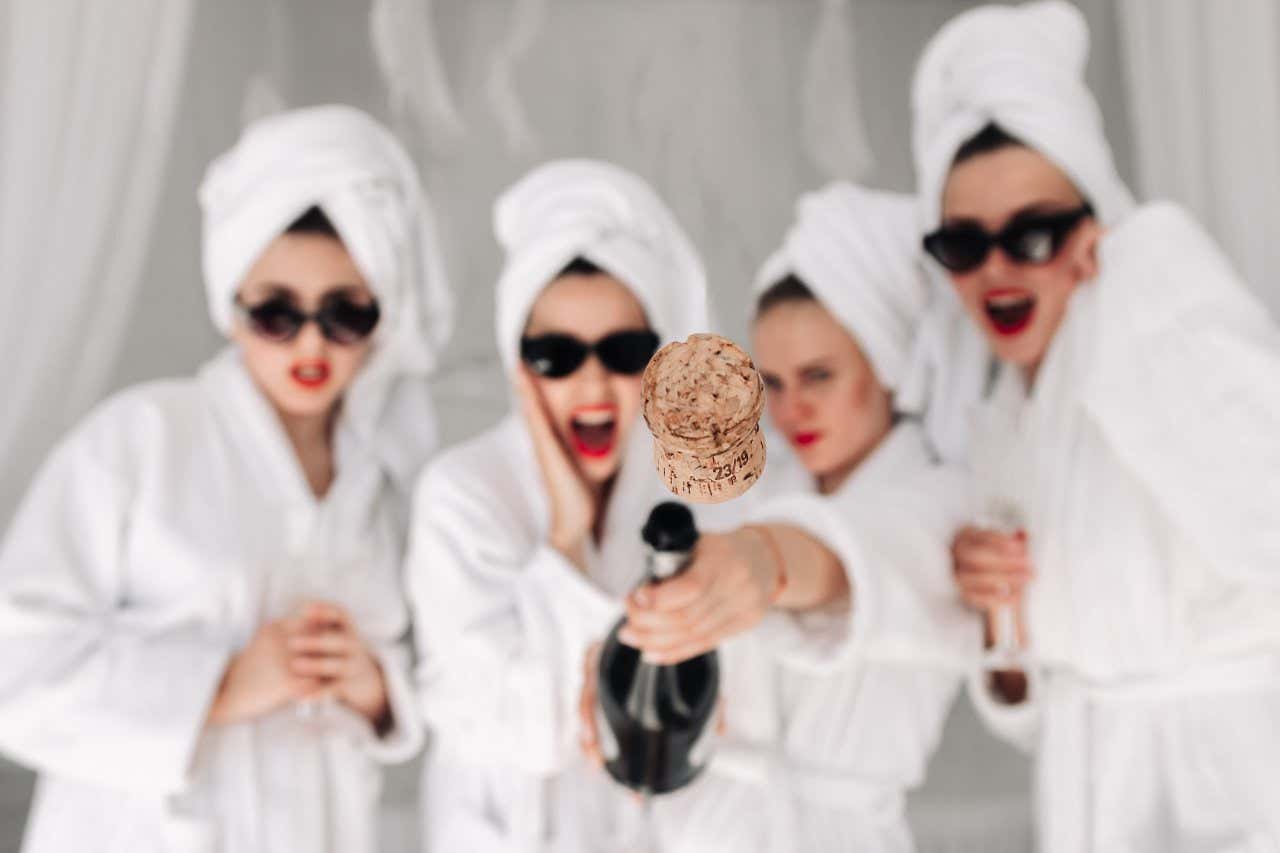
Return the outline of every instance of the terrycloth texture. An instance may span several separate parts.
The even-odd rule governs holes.
[[[882,385],[895,390],[906,373],[914,332],[927,301],[928,289],[920,258],[914,197],[877,191],[841,182],[804,196],[797,205],[797,220],[788,232],[781,248],[765,263],[754,284],[757,296],[791,273],[801,279],[834,317],[847,329],[870,360]]]
[[[1047,156],[1066,173],[1093,204],[1104,224],[1116,221],[1134,205],[1131,195],[1117,175],[1096,101],[1084,82],[1090,35],[1080,10],[1061,0],[1044,0],[1015,7],[986,6],[961,14],[944,26],[925,48],[913,82],[913,143],[925,230],[932,230],[939,223],[942,188],[958,147],[991,122]]]
[[[975,479],[1024,519],[1036,575],[1025,599],[1033,677],[1030,701],[1014,707],[979,700],[978,708],[1002,734],[1036,750],[1042,846],[1047,852],[1266,849],[1280,839],[1276,794],[1257,779],[1280,755],[1274,720],[1280,695],[1280,452],[1273,438],[1280,427],[1280,332],[1198,224],[1178,207],[1164,204],[1143,207],[1102,239],[1099,279],[1078,289],[1029,394],[1014,369],[1004,367],[974,438]]]
[[[121,392],[101,405],[54,450],[33,484],[0,547],[0,751],[41,773],[24,850],[34,853],[66,853],[88,849],[110,853],[265,853],[284,850],[372,852],[388,849],[377,838],[378,763],[407,760],[421,748],[422,728],[410,682],[407,609],[401,585],[403,501],[377,466],[361,458],[341,466],[323,501],[314,496],[275,412],[232,347],[208,362],[196,379],[155,382]],[[320,596],[346,608],[385,676],[395,726],[379,739],[365,720],[339,703],[322,705],[306,718],[292,704],[249,721],[209,728],[206,715],[229,661],[266,622],[292,614],[303,601]]]
[[[497,286],[497,345],[508,374],[517,366],[520,335],[538,295],[570,261],[582,256],[627,285],[643,306],[652,328],[665,341],[682,340],[691,333],[708,331],[709,322],[704,269],[688,237],[663,202],[641,179],[611,164],[587,160],[552,161],[533,170],[500,197],[494,211],[495,234],[507,258]]]
[[[631,849],[643,819],[638,802],[601,772],[585,766],[577,739],[577,703],[586,648],[606,633],[622,612],[622,598],[644,577],[644,547],[638,530],[653,505],[671,497],[655,471],[651,436],[641,423],[633,425],[598,538],[587,538],[582,569],[547,544],[552,509],[532,442],[518,409],[498,425],[438,456],[425,470],[418,489],[407,576],[416,617],[421,707],[432,734],[423,773],[423,833],[428,849],[573,853]],[[509,369],[514,367],[519,336],[536,295],[574,256],[583,255],[627,283],[646,308],[655,330],[668,340],[706,329],[701,267],[687,241],[652,192],[634,177],[610,165],[577,161],[543,165],[500,199],[496,216],[500,241],[510,254],[497,297],[499,346]],[[720,646],[726,727],[710,767],[697,784],[653,802],[652,825],[663,851],[775,853],[787,839],[775,832],[777,794],[766,778],[776,727],[771,637],[762,626]],[[740,523],[753,494],[720,505],[695,507],[700,530],[711,531]]]
[[[307,209],[318,205],[334,225],[379,302],[383,317],[375,334],[375,350],[344,399],[343,413],[361,439],[374,443],[378,456],[405,490],[436,440],[435,419],[422,379],[433,370],[450,334],[453,311],[432,214],[411,159],[389,131],[365,114],[348,106],[334,105],[297,110],[264,118],[248,126],[235,146],[210,165],[198,193],[203,214],[203,268],[213,322],[225,335],[233,325],[233,297],[243,278],[264,249]]]

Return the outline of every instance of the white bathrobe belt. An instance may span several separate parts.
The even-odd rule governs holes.
[[[1064,669],[1049,669],[1045,679],[1046,703],[1044,709],[1040,775],[1055,778],[1054,799],[1047,811],[1050,823],[1041,829],[1044,835],[1055,839],[1055,851],[1092,850],[1096,842],[1094,804],[1089,795],[1094,768],[1090,734],[1094,721],[1090,708],[1165,703],[1190,696],[1280,689],[1280,652],[1265,652],[1214,661],[1205,661],[1175,673],[1153,675],[1109,683],[1085,678]]]
[[[890,786],[876,783],[856,774],[802,765],[780,756],[775,748],[728,739],[723,739],[717,743],[708,772],[745,782],[774,788],[782,795],[809,803],[836,809],[865,810],[881,813],[901,813],[904,799],[903,792]]]
[[[1216,660],[1206,660],[1175,672],[1138,676],[1126,676],[1115,681],[1092,679],[1066,669],[1050,668],[1046,674],[1047,692],[1052,696],[1073,695],[1099,703],[1122,702],[1159,702],[1188,696],[1237,691],[1250,691],[1270,686],[1280,688],[1280,651],[1267,651]]]

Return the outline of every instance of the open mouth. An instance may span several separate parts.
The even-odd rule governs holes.
[[[616,442],[617,428],[617,414],[615,406],[606,407],[588,407],[574,411],[570,423],[575,451],[584,456],[590,458],[600,458],[608,456],[613,450]]]
[[[1000,290],[988,292],[984,297],[983,306],[988,318],[996,331],[1002,335],[1014,335],[1019,333],[1029,325],[1034,314],[1035,304],[1034,296],[1023,290]]]
[[[312,389],[321,387],[328,381],[330,374],[330,368],[325,361],[298,362],[291,369],[290,375],[298,384],[306,388]]]

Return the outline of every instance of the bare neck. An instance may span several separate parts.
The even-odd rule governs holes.
[[[335,471],[332,448],[333,425],[336,419],[336,407],[321,415],[301,416],[276,411],[313,494],[319,498],[324,496],[332,484]]]
[[[852,457],[837,468],[816,477],[818,494],[829,495],[838,491],[852,474],[882,442],[892,428],[893,418],[889,417],[879,431],[861,452]]]
[[[596,511],[591,535],[598,546],[603,537],[610,499],[617,476],[616,474],[602,483],[589,485]]]

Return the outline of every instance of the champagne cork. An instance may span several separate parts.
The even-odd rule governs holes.
[[[685,341],[668,344],[655,354],[643,374],[643,416],[654,438],[654,460],[660,475],[674,496],[700,503],[718,503],[741,495],[759,480],[765,465],[765,444],[759,424],[764,402],[762,382],[748,354],[730,340],[713,334],[694,334]]]

